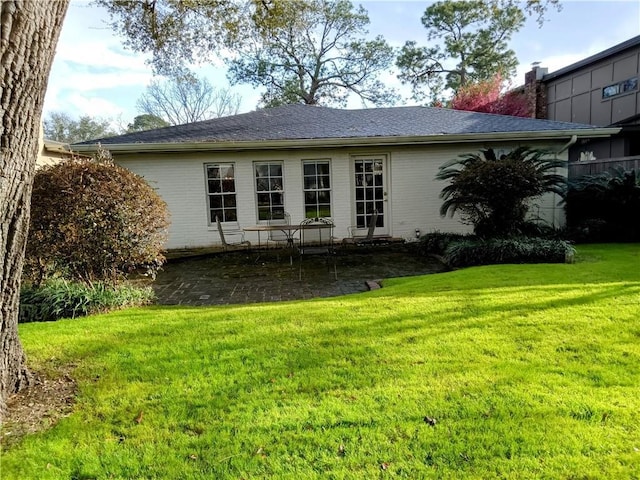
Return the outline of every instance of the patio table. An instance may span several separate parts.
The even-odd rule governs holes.
[[[301,230],[307,230],[333,228],[333,224],[328,223],[326,224],[272,224],[263,224],[245,227],[242,229],[247,232],[257,232],[258,236],[258,251],[261,245],[260,232],[280,231],[287,237],[287,246],[290,251],[290,264],[292,264],[292,257],[295,246],[294,235]]]

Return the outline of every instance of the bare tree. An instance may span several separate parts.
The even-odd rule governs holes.
[[[0,368],[0,419],[5,409],[7,396],[29,385],[32,377],[25,365],[25,356],[18,336],[17,327],[22,268],[29,223],[30,200],[38,148],[40,121],[48,78],[62,24],[68,5],[68,0],[45,2],[37,0],[2,0],[0,20],[0,113],[2,120],[0,127]]]
[[[58,111],[53,111],[48,114],[43,121],[45,138],[69,144],[112,136],[118,135],[119,132],[115,131],[112,127],[112,119],[108,118],[92,117],[88,115],[82,115],[77,120],[73,118],[67,113]]]
[[[238,113],[241,101],[241,97],[227,88],[215,89],[206,78],[199,78],[188,75],[171,79],[163,82],[154,81],[148,86],[146,91],[137,102],[137,108],[140,113],[152,115],[163,119],[173,125],[188,123],[231,115]]]

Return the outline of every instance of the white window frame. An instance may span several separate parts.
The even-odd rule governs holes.
[[[284,162],[279,160],[267,161],[254,162],[253,168],[254,172],[254,184],[256,203],[257,222],[266,221],[277,218],[284,218],[285,206],[284,173]],[[258,168],[267,166],[266,175],[259,175]],[[271,171],[274,166],[280,168],[280,176]],[[259,180],[266,181],[266,185],[260,185]],[[268,200],[268,208],[263,201]],[[278,196],[280,201],[278,202]]]
[[[220,213],[219,219],[221,223],[238,221],[238,214],[236,176],[236,167],[234,162],[220,162],[216,163],[208,163],[204,164],[205,176],[205,184],[207,195],[208,225],[215,225],[215,218],[216,214]],[[221,174],[223,169],[226,169],[225,173],[229,174],[229,169],[231,169],[232,177],[210,177],[210,171],[216,167]],[[212,206],[212,202],[214,198],[220,198],[220,206]],[[212,186],[217,181],[220,186],[219,191],[212,191]],[[229,191],[229,180],[234,188]],[[227,184],[225,187],[225,180]]]
[[[332,201],[333,197],[332,193],[331,160],[326,158],[320,159],[306,159],[302,161],[303,191],[304,214],[305,218],[314,218],[323,217],[330,218],[332,215]],[[307,202],[307,193],[314,194],[316,198],[313,207],[315,207],[315,215],[309,215],[308,208],[313,204]],[[318,197],[320,193],[328,193],[329,197],[328,202],[320,202]],[[328,172],[320,174],[318,172],[318,164],[328,165]],[[308,165],[314,165],[314,173],[310,175],[306,175],[305,168]],[[328,185],[319,185],[323,180],[328,181]],[[322,212],[322,206],[329,209],[328,211]]]

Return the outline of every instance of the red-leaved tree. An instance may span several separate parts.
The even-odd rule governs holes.
[[[531,117],[531,108],[524,94],[518,91],[511,90],[503,93],[503,81],[501,75],[497,75],[492,79],[487,81],[469,84],[459,88],[456,94],[451,101],[450,105],[452,109],[524,117]]]

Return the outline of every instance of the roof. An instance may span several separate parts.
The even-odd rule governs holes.
[[[589,65],[605,59],[609,57],[640,45],[640,35],[632,38],[603,51],[572,64],[549,74],[543,76],[543,82],[549,81],[561,76],[565,75]]]
[[[87,150],[89,146],[99,143],[106,146],[132,147],[136,144],[139,152],[144,144],[157,151],[161,145],[208,145],[214,149],[216,145],[227,144],[240,148],[244,144],[253,144],[308,145],[320,142],[338,144],[353,144],[360,139],[368,139],[368,144],[384,140],[395,143],[409,139],[430,139],[464,135],[481,138],[487,135],[497,137],[510,133],[531,132],[546,132],[554,136],[566,135],[581,131],[586,132],[598,128],[589,125],[462,111],[442,108],[420,107],[399,107],[349,110],[297,104],[267,109],[262,109],[247,113],[176,126],[168,127],[79,143],[73,146],[74,150]]]

